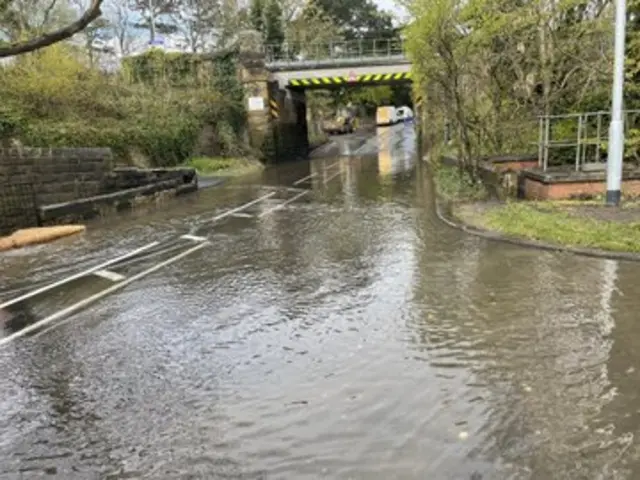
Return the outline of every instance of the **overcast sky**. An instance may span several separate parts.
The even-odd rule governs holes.
[[[395,0],[374,0],[377,5],[381,8],[388,11],[395,13],[398,17],[403,18],[407,16],[406,10],[398,5]]]

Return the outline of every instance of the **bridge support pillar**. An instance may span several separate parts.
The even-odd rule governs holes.
[[[248,116],[247,121],[249,142],[251,147],[261,154],[263,161],[268,163],[276,161],[276,155],[273,130],[275,126],[270,114],[269,99],[269,73],[265,65],[265,55],[262,48],[263,39],[260,33],[251,29],[240,32],[238,39],[239,58],[238,71],[238,76],[244,88],[245,96],[245,104]]]

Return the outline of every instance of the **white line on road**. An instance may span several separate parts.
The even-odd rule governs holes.
[[[190,234],[186,234],[181,236],[182,239],[185,239],[197,242],[202,242],[207,240],[207,238]]]
[[[258,217],[262,217],[273,212],[282,208],[296,200],[304,195],[309,193],[309,191],[304,191],[300,193],[278,205],[266,211],[262,212]]]
[[[261,201],[276,195],[277,192],[271,192],[256,199],[252,201],[230,210],[212,218],[211,222],[215,222],[233,214],[241,211]]]
[[[155,265],[123,281],[69,306],[7,337],[0,339],[0,347],[5,345],[14,340],[55,321],[71,315],[79,310],[128,285],[152,273],[181,259],[210,244],[208,241],[199,243],[199,244],[181,253]],[[51,330],[69,321],[69,319],[58,323],[35,335],[34,338]]]
[[[297,185],[318,175],[316,174],[318,173],[313,173],[311,174],[306,176],[294,182],[293,185]]]
[[[0,310],[55,288],[63,285],[77,279],[93,274],[98,271],[103,270],[108,267],[119,262],[135,256],[160,244],[156,241],[128,253],[105,262],[89,269],[80,272],[53,283],[27,293],[4,303],[0,305]]]
[[[237,213],[232,214],[232,217],[239,218],[253,218],[253,215],[248,213],[241,212],[237,212]]]
[[[118,282],[122,281],[127,278],[123,275],[109,270],[104,269],[106,270],[101,270],[94,272],[94,276],[95,275],[113,282]]]

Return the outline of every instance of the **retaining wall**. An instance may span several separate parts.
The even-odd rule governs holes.
[[[62,221],[75,222],[99,215],[106,210],[124,208],[138,203],[143,198],[151,198],[165,192],[176,195],[197,190],[197,177],[194,169],[156,169],[112,168],[113,159],[110,149],[98,148],[65,148],[57,149],[35,148],[0,149],[0,235],[9,234],[17,229],[58,223]]]
[[[21,228],[38,225],[38,205],[64,202],[95,195],[100,193],[105,178],[112,166],[112,155],[110,149],[98,148],[5,148],[0,150],[0,235]]]

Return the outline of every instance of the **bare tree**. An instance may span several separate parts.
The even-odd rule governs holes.
[[[92,0],[88,7],[77,20],[73,21],[62,27],[46,33],[39,34],[29,40],[12,42],[7,45],[0,44],[0,58],[9,57],[26,53],[46,47],[67,39],[80,32],[86,28],[101,15],[101,8],[103,0]],[[12,8],[12,2],[8,0],[0,0],[0,15],[5,16]]]
[[[180,0],[133,0],[130,4],[131,9],[140,13],[145,21],[135,25],[139,28],[149,28],[150,42],[153,42],[156,38],[157,31],[168,32],[172,32],[178,29],[172,25],[162,21],[163,16],[169,17],[175,14],[178,10],[180,4]]]
[[[212,45],[219,35],[219,29],[221,17],[222,7],[220,0],[182,0],[174,16],[178,31],[185,41],[190,51],[196,53],[206,50],[208,45]]]
[[[105,16],[109,21],[111,30],[114,38],[117,43],[117,53],[122,56],[126,56],[131,53],[134,37],[132,33],[132,28],[133,24],[132,13],[129,8],[127,0],[110,0],[105,6]]]

